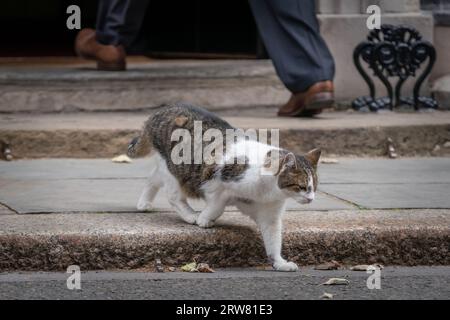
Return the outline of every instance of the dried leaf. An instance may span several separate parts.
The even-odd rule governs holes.
[[[324,299],[333,299],[334,295],[333,294],[324,292],[322,296],[319,298]]]
[[[120,155],[115,157],[111,159],[113,161],[111,162],[120,163],[131,163],[132,161],[127,155],[123,154],[124,155]]]
[[[205,273],[211,273],[215,272],[208,264],[204,263],[199,263],[196,269],[200,272]]]
[[[367,265],[363,264],[364,265],[357,265],[350,268],[350,270],[355,271],[367,271],[369,267],[374,267],[380,269],[380,270],[383,269],[383,266],[380,264]]]
[[[349,280],[341,278],[330,278],[329,280],[322,284],[323,285],[348,285],[350,283]]]
[[[174,267],[168,267],[168,271],[171,272],[175,272],[176,270],[176,268]]]
[[[334,158],[321,158],[320,163],[325,164],[338,164],[339,162],[339,160]]]
[[[195,262],[190,263],[186,264],[181,267],[181,270],[185,272],[195,272],[199,271],[195,268],[197,268],[197,263]]]
[[[340,268],[341,266],[341,264],[334,260],[331,261],[314,267],[315,270],[336,270]]]

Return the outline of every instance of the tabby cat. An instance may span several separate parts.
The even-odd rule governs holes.
[[[174,163],[173,158],[173,150],[179,141],[173,141],[173,133],[178,129],[186,130],[193,137],[195,123],[202,122],[202,135],[209,129],[216,129],[225,135],[227,131],[235,129],[224,120],[203,109],[186,104],[179,103],[164,106],[148,118],[140,135],[131,142],[128,149],[129,156],[136,157],[150,154],[155,163],[137,205],[137,210],[144,211],[152,209],[152,202],[159,189],[164,187],[172,207],[185,222],[205,228],[213,227],[214,223],[223,213],[226,205],[234,205],[244,214],[252,218],[257,224],[262,234],[266,252],[276,271],[295,271],[299,269],[295,263],[287,261],[281,257],[282,237],[282,216],[287,198],[292,198],[302,204],[310,203],[314,199],[318,181],[316,172],[321,150],[315,149],[303,155],[297,155],[289,151],[253,140],[245,139],[238,139],[226,147],[216,163],[196,162]],[[201,198],[206,202],[206,206],[200,213],[196,213],[187,202],[187,198]],[[207,142],[202,141],[204,148]]]

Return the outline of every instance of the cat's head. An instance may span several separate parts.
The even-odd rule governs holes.
[[[280,156],[278,171],[275,176],[278,176],[278,186],[287,197],[292,198],[298,202],[304,204],[312,202],[314,200],[318,182],[317,175],[317,166],[321,153],[321,149],[314,149],[302,156],[289,152],[281,153]]]

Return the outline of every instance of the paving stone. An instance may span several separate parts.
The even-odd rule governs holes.
[[[392,208],[450,208],[450,199],[449,197],[450,183],[434,184],[428,183],[413,183],[409,184],[355,184],[327,185],[321,186],[323,190],[330,193],[364,207],[369,208],[385,209]]]
[[[4,202],[20,213],[85,212],[135,212],[138,199],[145,183],[145,179],[109,179],[105,179],[31,180],[7,180],[7,184],[0,184],[0,202]],[[292,200],[287,202],[287,210],[320,210],[351,209],[351,205],[324,195],[319,194],[316,200],[312,204],[301,205]],[[172,211],[164,192],[160,191],[154,202],[154,211]],[[197,200],[189,200],[194,210],[201,210],[204,206],[204,202]],[[233,206],[226,210],[236,210]]]
[[[44,212],[126,212],[135,211],[135,205],[145,182],[146,173],[152,162],[147,159],[139,159],[130,164],[116,164],[107,159],[84,160],[68,159],[51,159],[49,160],[24,160],[12,162],[0,162],[0,202],[4,203],[21,213]],[[450,158],[424,158],[391,160],[381,159],[343,159],[337,164],[320,164],[319,169],[320,189],[328,194],[318,193],[317,199],[310,205],[300,205],[292,201],[288,202],[287,210],[330,210],[355,208],[353,204],[373,208],[450,208],[450,202],[448,196],[448,188],[450,184]],[[161,191],[155,201],[155,209],[165,211],[170,209],[165,194]],[[204,206],[201,202],[192,202],[193,207],[198,210]]]

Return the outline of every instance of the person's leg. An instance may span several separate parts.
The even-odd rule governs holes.
[[[148,4],[148,0],[100,0],[98,10],[96,29],[84,29],[79,32],[75,41],[75,50],[79,56],[88,59],[92,59],[97,61],[97,69],[102,70],[118,71],[126,69],[126,55],[125,48],[131,44],[138,34],[145,15],[146,9]]]
[[[292,93],[303,92],[317,82],[334,79],[334,60],[327,46],[319,32],[319,25],[315,13],[315,0],[249,0],[258,28],[269,55],[273,62],[280,79]]]
[[[100,0],[99,2],[96,27],[96,38],[98,42],[104,45],[123,45],[127,47],[131,44],[138,34],[142,24],[148,4],[149,0]]]

